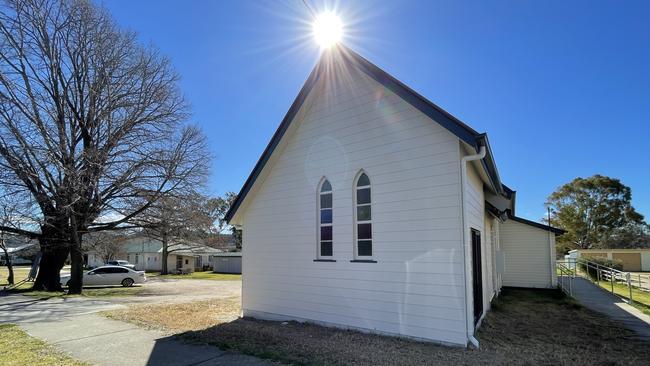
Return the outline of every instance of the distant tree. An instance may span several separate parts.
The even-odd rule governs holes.
[[[215,213],[216,221],[215,223],[218,233],[228,230],[234,238],[235,242],[235,247],[241,251],[241,230],[237,230],[234,226],[231,226],[226,222],[225,217],[230,208],[236,199],[237,198],[237,194],[233,192],[226,192],[223,197],[219,197],[213,198],[213,207],[215,207]]]
[[[199,246],[208,235],[212,232],[215,220],[215,211],[214,206],[215,202],[196,192],[184,195],[168,196],[159,199],[153,204],[141,215],[133,220],[132,223],[143,228],[143,233],[147,236],[162,243],[162,263],[161,274],[167,274],[169,270],[167,264],[169,254],[187,247]]]
[[[558,238],[558,248],[565,250],[571,248],[590,248],[612,243],[612,239],[625,228],[637,225],[645,225],[642,215],[635,211],[631,203],[631,189],[623,184],[620,180],[600,175],[595,175],[588,178],[578,178],[560,187],[548,197],[546,205],[551,208],[551,222],[564,229],[568,232]]]
[[[125,252],[125,245],[128,237],[122,233],[116,232],[110,232],[104,231],[102,232],[92,233],[86,236],[83,243],[84,251],[88,252],[92,252],[97,255],[99,255],[103,263],[106,263],[111,260],[120,259],[119,256]]]
[[[633,223],[624,226],[613,231],[612,235],[611,235],[602,242],[598,244],[598,247],[607,248],[633,249],[642,248],[650,248],[650,226],[646,224],[639,224]]]
[[[189,109],[177,86],[178,76],[167,59],[154,48],[141,46],[134,33],[121,30],[105,9],[88,0],[7,0],[0,3],[0,200],[17,196],[32,203],[30,213],[34,223],[31,227],[4,227],[0,229],[38,239],[42,253],[40,267],[33,288],[53,291],[60,290],[59,272],[69,255],[72,263],[69,293],[81,293],[83,277],[83,238],[87,233],[120,228],[162,197],[187,190],[205,179],[209,162],[205,138],[198,128],[183,125],[189,115]],[[140,206],[133,206],[134,198],[139,198]]]
[[[14,284],[14,274],[12,262],[11,257],[8,252],[8,248],[5,239],[5,235],[6,235],[4,231],[0,231],[0,250],[2,250],[2,254],[4,255],[5,263],[8,271],[7,282],[10,286]]]

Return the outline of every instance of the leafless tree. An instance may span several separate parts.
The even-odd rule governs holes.
[[[214,231],[215,213],[215,201],[193,191],[193,193],[163,197],[159,199],[133,221],[136,226],[142,227],[145,235],[162,243],[162,263],[161,274],[168,274],[167,258],[170,254],[176,251],[201,246],[206,237]]]
[[[145,210],[159,198],[200,184],[205,178],[209,159],[203,134],[196,128],[182,124],[189,117],[188,108],[177,86],[178,76],[173,70],[168,59],[160,55],[156,49],[139,45],[134,33],[121,30],[105,9],[83,0],[4,0],[0,6],[0,197],[21,196],[34,202],[34,215],[39,224],[32,229],[2,228],[8,231],[38,239],[42,250],[41,264],[34,288],[59,291],[59,272],[69,254],[72,262],[70,293],[82,292],[82,240],[85,233],[120,228]],[[133,207],[134,198],[139,198],[140,206]]]
[[[111,260],[117,259],[121,259],[120,256],[125,254],[125,247],[128,237],[121,232],[116,232],[104,231],[102,232],[92,233],[84,237],[83,248],[85,252],[92,252],[100,257],[103,263],[106,263]]]

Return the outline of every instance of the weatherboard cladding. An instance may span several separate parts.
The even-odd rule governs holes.
[[[457,137],[363,72],[350,68],[349,80],[334,87],[322,80],[316,84],[306,113],[300,115],[259,186],[242,214],[243,230],[242,260],[245,273],[242,292],[244,314],[268,313],[288,318],[298,318],[460,344],[466,343],[465,326],[463,271],[460,218],[460,144]],[[369,175],[372,189],[374,263],[353,263],[353,178],[361,167]],[[324,175],[333,185],[334,262],[316,262],[316,187]]]
[[[492,189],[498,193],[502,193],[504,188],[500,181],[499,177],[486,134],[481,134],[448,113],[378,67],[345,46],[340,45],[322,55],[321,59],[311,73],[270,141],[225,217],[227,221],[231,220],[243,202],[293,120],[316,83],[329,69],[328,64],[334,56],[352,67],[357,67],[383,86],[438,123],[466,143],[478,150],[479,146],[486,146],[487,152],[485,159],[481,159],[481,164],[488,173]]]

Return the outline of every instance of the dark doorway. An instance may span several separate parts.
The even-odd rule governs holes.
[[[481,233],[473,228],[471,231],[472,247],[472,262],[473,284],[474,321],[475,325],[483,314],[483,302],[482,279],[481,241]]]

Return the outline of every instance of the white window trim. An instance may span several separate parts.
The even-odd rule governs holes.
[[[316,258],[319,259],[333,259],[334,250],[333,241],[334,243],[333,236],[333,186],[330,191],[325,192],[321,192],[322,187],[324,183],[330,181],[325,177],[323,177],[317,187],[317,246],[316,251],[317,249]],[[325,256],[321,255],[321,227],[328,227],[326,226],[332,227],[332,256]],[[332,223],[327,223],[325,224],[321,223],[321,196],[329,193],[332,197],[332,207],[329,209],[332,210]],[[330,184],[331,187],[331,181]]]
[[[373,214],[372,205],[374,201],[373,195],[372,182],[369,174],[363,170],[360,170],[353,181],[353,248],[354,260],[365,260],[374,261],[375,248],[374,225],[372,221]],[[372,256],[359,256],[358,251],[358,241],[359,241],[357,233],[358,224],[362,224],[367,223],[371,224],[371,243]],[[361,205],[357,204],[357,190],[366,188],[370,188],[370,203]],[[359,221],[357,217],[357,208],[364,206],[371,206],[371,219],[367,220]],[[367,176],[370,182],[370,185],[357,187],[358,181],[363,174]]]

